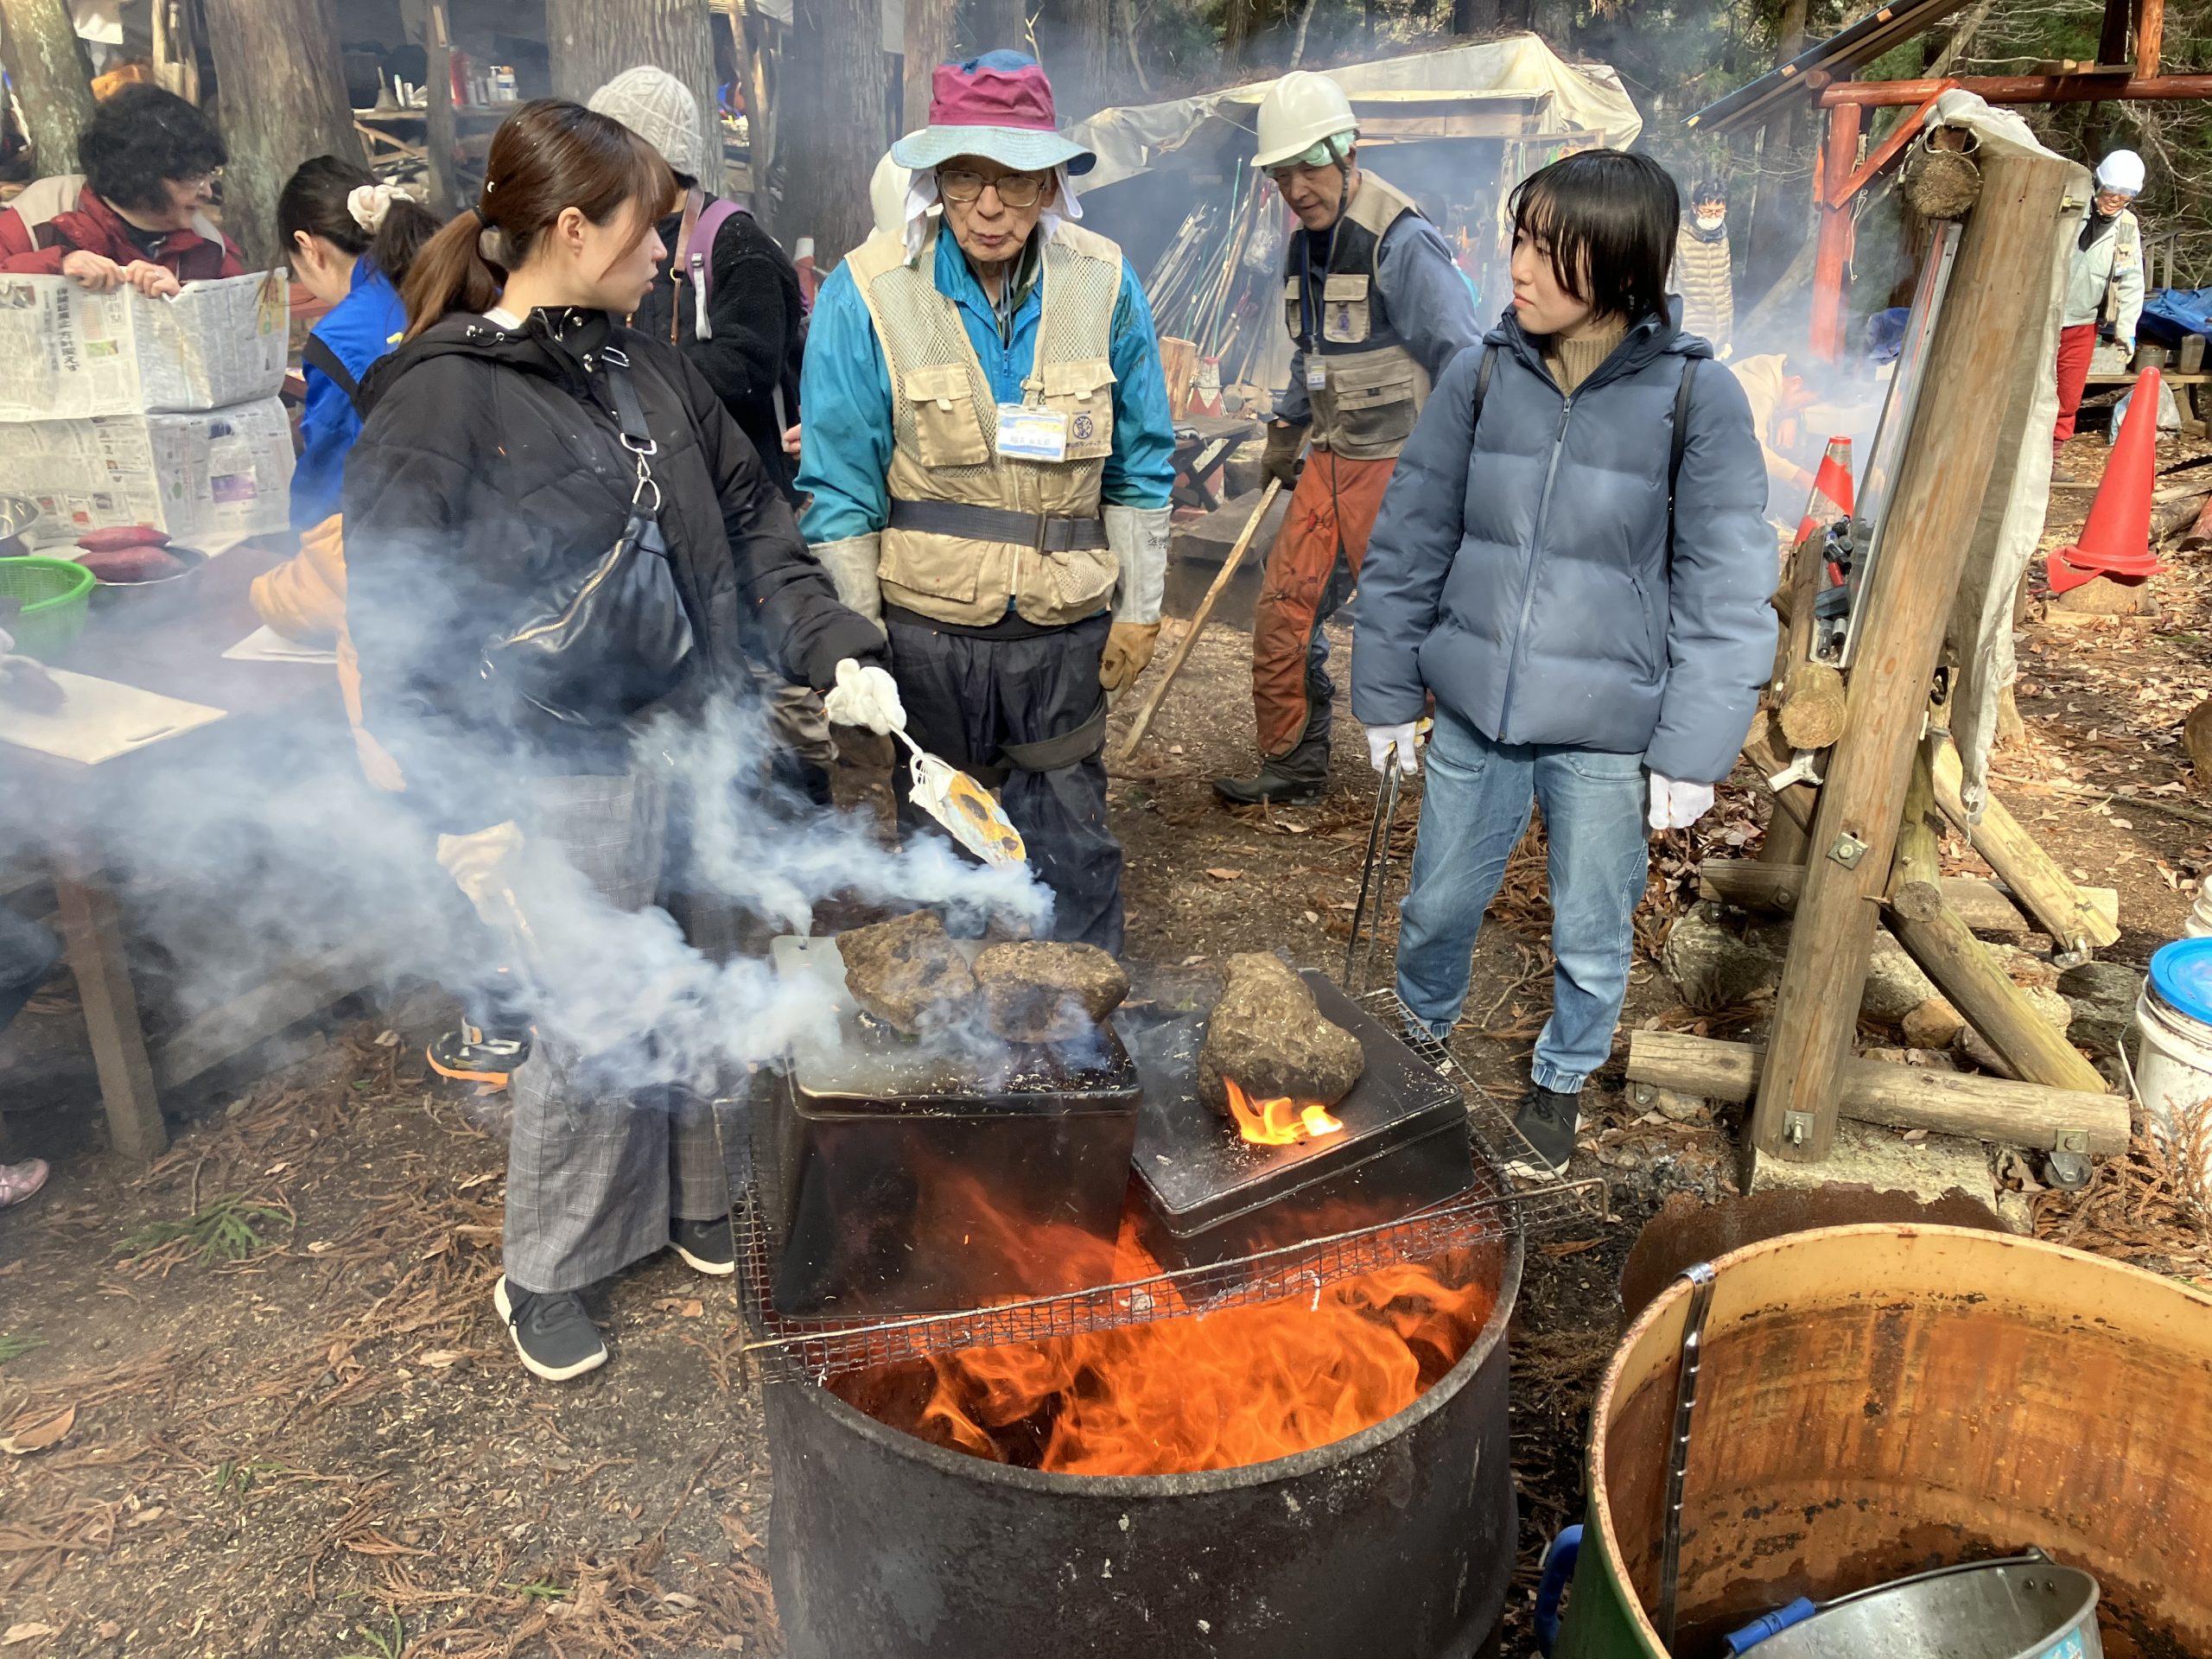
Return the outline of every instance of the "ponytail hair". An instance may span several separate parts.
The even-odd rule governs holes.
[[[569,100],[547,99],[528,102],[500,124],[491,143],[483,192],[476,206],[444,226],[416,257],[403,289],[411,339],[454,311],[484,312],[495,307],[508,274],[527,262],[540,236],[571,206],[602,228],[626,212],[642,239],[677,194],[673,177],[660,154],[623,124]]]
[[[439,230],[438,221],[427,207],[397,188],[379,182],[365,167],[328,154],[305,162],[288,181],[276,204],[279,237],[289,256],[297,232],[319,237],[353,257],[365,256],[396,286],[404,283],[415,258]]]

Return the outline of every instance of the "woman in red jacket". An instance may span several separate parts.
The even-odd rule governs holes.
[[[15,208],[0,211],[0,273],[67,275],[93,291],[107,292],[126,283],[152,298],[175,294],[185,282],[242,275],[245,268],[239,251],[205,217],[227,156],[224,141],[213,124],[191,103],[155,86],[134,83],[100,104],[78,141],[84,181],[76,207],[32,225]]]

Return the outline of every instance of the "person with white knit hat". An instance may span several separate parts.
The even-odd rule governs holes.
[[[760,455],[765,470],[788,502],[798,505],[783,435],[799,418],[800,365],[805,333],[805,312],[793,263],[741,204],[717,196],[721,177],[718,133],[710,129],[691,90],[660,67],[641,66],[623,72],[590,95],[588,108],[619,121],[659,151],[676,176],[683,196],[657,228],[670,257],[630,322],[642,332],[676,343],[701,371]]]
[[[2132,357],[2145,290],[2140,229],[2130,206],[2144,188],[2146,174],[2142,158],[2133,150],[2117,149],[2107,155],[2095,171],[2094,192],[2070,255],[2056,369],[2059,410],[2053,435],[2054,449],[2072,437],[2101,327],[2108,322],[2114,340]]]

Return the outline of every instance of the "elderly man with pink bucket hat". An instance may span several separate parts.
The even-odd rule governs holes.
[[[1058,129],[1050,83],[1033,59],[998,50],[936,70],[929,124],[893,146],[893,161],[912,171],[898,227],[880,231],[846,258],[821,289],[811,321],[801,393],[806,413],[798,487],[811,495],[802,528],[847,604],[880,622],[888,637],[901,709],[886,708],[879,730],[899,723],[922,747],[995,785],[1038,873],[1055,894],[1054,938],[1121,949],[1122,853],[1108,822],[1103,747],[1108,695],[1134,682],[1154,654],[1165,574],[1174,436],[1153,321],[1138,279],[1115,244],[1083,228],[1072,182],[1096,158]],[[901,827],[924,827],[899,774]]]

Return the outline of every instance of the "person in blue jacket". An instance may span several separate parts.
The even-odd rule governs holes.
[[[1766,477],[1745,395],[1705,340],[1680,333],[1666,294],[1679,210],[1675,184],[1646,156],[1592,150],[1535,173],[1514,192],[1513,303],[1483,342],[1457,357],[1426,404],[1385,497],[1363,572],[1351,668],[1353,712],[1367,728],[1372,764],[1414,772],[1417,723],[1433,696],[1427,784],[1397,955],[1398,995],[1436,1038],[1448,1036],[1467,995],[1475,937],[1535,804],[1544,813],[1555,963],[1554,1008],[1535,1049],[1530,1089],[1516,1120],[1544,1175],[1565,1170],[1573,1151],[1580,1090],[1609,1055],[1632,959],[1632,916],[1647,881],[1647,830],[1686,829],[1707,810],[1740,750],[1775,655],[1773,538],[1764,522]]]
[[[295,530],[309,531],[338,512],[345,459],[362,428],[355,396],[371,365],[397,346],[406,327],[406,313],[398,289],[416,255],[440,227],[428,209],[358,164],[323,155],[302,163],[288,181],[277,202],[278,228],[295,280],[333,309],[314,327],[302,353],[307,391],[301,430],[302,445],[291,487],[291,518]]]
[[[1122,852],[1108,823],[1103,747],[1108,695],[1133,683],[1154,654],[1164,582],[1174,436],[1154,324],[1139,281],[1116,245],[1082,228],[1071,178],[1096,158],[1056,129],[1050,85],[1033,59],[1000,50],[936,69],[930,124],[893,146],[895,162],[913,170],[899,229],[879,232],[846,257],[822,289],[812,318],[802,380],[804,533],[847,604],[885,627],[904,718],[894,721],[926,750],[1002,786],[1001,802],[1055,899],[1054,938],[1121,949]],[[920,828],[902,767],[895,772],[903,826]]]

